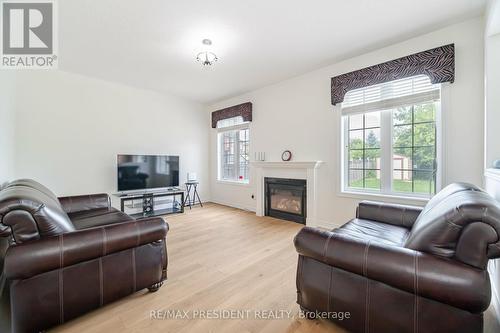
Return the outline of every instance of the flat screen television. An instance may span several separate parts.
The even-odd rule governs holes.
[[[137,190],[143,190],[158,189],[179,186],[179,156],[163,155],[117,155],[117,166],[118,192]]]

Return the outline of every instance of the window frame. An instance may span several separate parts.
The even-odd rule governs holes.
[[[394,151],[393,142],[393,134],[394,128],[392,112],[395,108],[383,110],[373,111],[370,112],[380,112],[380,145],[381,167],[380,165],[381,181],[380,190],[369,189],[365,188],[355,188],[349,187],[349,146],[349,128],[348,120],[349,114],[344,115],[340,112],[340,163],[339,167],[340,171],[340,187],[339,192],[341,196],[360,198],[373,198],[375,197],[401,199],[414,202],[428,201],[432,195],[420,193],[402,192],[392,190],[393,178],[393,163],[392,156]],[[443,109],[443,104],[446,100],[446,95],[441,87],[441,95],[440,100],[436,102],[435,127],[436,125],[436,161],[437,165],[436,172],[436,194],[442,188],[444,164],[444,150]],[[413,106],[426,103],[415,103]],[[383,130],[390,127],[390,131]],[[388,146],[390,149],[383,149]]]
[[[223,139],[222,141],[223,133],[235,131],[236,132],[243,130],[248,130],[248,155],[250,159],[250,145],[251,139],[250,122],[244,122],[234,125],[215,129],[217,130],[216,138],[217,144],[217,181],[223,183],[228,183],[238,185],[248,185],[250,182],[251,173],[250,175],[250,162],[247,166],[248,170],[248,178],[240,180],[241,179],[223,179],[223,169],[224,164],[222,151]],[[239,175],[240,163],[240,144],[239,135],[238,133],[235,143],[235,152],[234,171],[236,175]]]

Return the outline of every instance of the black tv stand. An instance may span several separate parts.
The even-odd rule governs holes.
[[[171,188],[160,191],[141,192],[129,193],[116,193],[114,195],[120,198],[120,203],[121,211],[126,213],[132,217],[137,219],[142,218],[172,214],[184,212],[183,201],[184,203],[184,191],[177,188]],[[135,209],[136,213],[127,213],[126,208]],[[161,205],[167,206],[166,207],[158,208]],[[160,199],[164,197],[164,201]]]

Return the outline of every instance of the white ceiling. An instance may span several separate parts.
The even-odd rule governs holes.
[[[59,1],[59,69],[123,83],[142,88],[171,93],[203,103],[209,103],[289,78],[357,54],[393,43],[472,17],[482,15],[486,0],[245,0],[72,0]],[[194,60],[204,38],[213,39],[212,49],[220,59],[214,70],[205,70]]]

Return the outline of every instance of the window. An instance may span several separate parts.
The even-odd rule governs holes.
[[[348,93],[342,106],[343,120],[343,162],[342,175],[344,191],[429,197],[437,192],[439,180],[439,170],[438,155],[440,142],[438,133],[440,102],[440,86],[432,85],[426,76],[419,76],[395,81],[352,91]]]
[[[249,124],[244,122],[242,116],[221,120],[217,122],[218,134],[218,179],[224,181],[233,181],[237,182],[248,183],[249,179]]]

